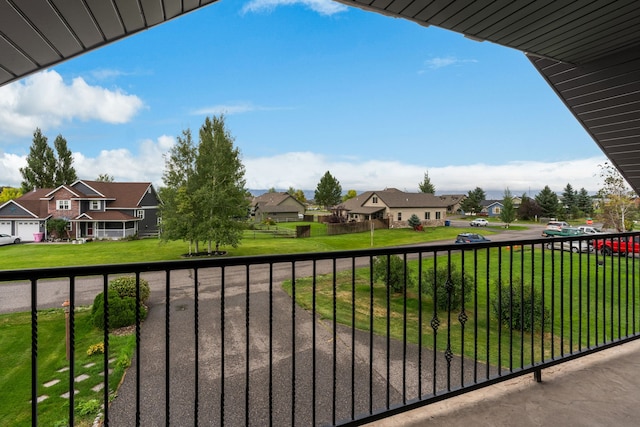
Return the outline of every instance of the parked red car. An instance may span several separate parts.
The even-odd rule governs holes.
[[[595,248],[604,255],[609,255],[616,253],[632,255],[640,252],[640,236],[631,236],[627,237],[600,239],[594,240]]]

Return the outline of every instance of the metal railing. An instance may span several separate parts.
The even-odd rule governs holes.
[[[123,274],[151,283],[148,318],[144,319],[144,306],[135,305],[135,353],[121,385],[104,374],[104,383],[93,398],[109,403],[102,410],[103,425],[359,425],[532,372],[539,381],[544,368],[640,337],[639,259],[635,253],[607,257],[598,251],[574,252],[569,245],[548,244],[592,239],[575,237],[461,245],[448,244],[308,254],[217,258],[181,261],[0,272],[0,285],[23,286],[31,308],[31,347],[17,350],[31,353],[31,382],[22,386],[30,389],[31,423],[38,424],[45,379],[39,375],[39,367],[50,356],[41,352],[42,341],[49,338],[39,333],[39,318],[46,308],[59,306],[60,298],[68,299],[69,352],[66,418],[72,426],[78,416],[75,389],[85,348],[78,348],[77,321],[97,293],[109,294],[109,280]],[[103,373],[113,370],[113,335],[104,332]],[[621,241],[631,234],[606,236],[607,241]],[[109,299],[105,297],[104,323],[109,322]]]

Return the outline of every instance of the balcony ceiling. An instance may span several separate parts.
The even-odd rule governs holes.
[[[523,51],[545,79],[636,191],[640,193],[640,0],[499,0],[489,1],[453,0],[339,0],[341,3],[390,16],[409,20],[424,26],[435,26],[461,33],[474,40],[491,42]],[[19,79],[27,75],[149,28],[217,1],[210,0],[0,0],[0,86]]]

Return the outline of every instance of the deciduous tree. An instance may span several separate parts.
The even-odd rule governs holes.
[[[348,190],[347,192],[343,197],[342,195],[342,200],[343,202],[353,198],[357,197],[357,193],[356,190],[350,189],[352,190]]]
[[[23,194],[21,190],[22,189],[10,187],[5,187],[2,190],[1,194],[0,192],[0,204],[2,204],[10,200],[12,200],[18,198]]]
[[[195,172],[196,188],[194,192],[199,223],[198,228],[198,239],[208,242],[208,253],[212,252],[211,244],[215,243],[215,252],[219,254],[221,245],[227,245],[237,247],[242,237],[249,204],[246,195],[244,174],[245,170],[240,158],[240,152],[234,145],[234,140],[225,126],[224,116],[213,116],[212,120],[207,117],[199,132],[199,141]]]
[[[486,199],[486,195],[484,191],[479,187],[477,187],[473,190],[468,192],[467,196],[461,203],[461,209],[467,213],[477,213],[481,212],[482,208],[482,201]]]
[[[105,173],[106,174],[100,174],[96,179],[96,181],[103,182],[114,182],[114,177],[110,175]]]
[[[616,168],[607,162],[603,165],[599,165],[600,169],[600,177],[602,180],[602,186],[598,192],[601,203],[604,219],[605,227],[615,227],[619,232],[630,231],[633,227],[633,216],[635,209],[634,199],[636,195]]]

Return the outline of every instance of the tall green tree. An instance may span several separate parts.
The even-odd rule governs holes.
[[[55,174],[55,187],[62,185],[70,185],[78,179],[76,172],[73,166],[73,160],[72,153],[68,148],[66,139],[61,136],[63,135],[58,135],[54,141],[54,146],[57,156]]]
[[[303,190],[299,189],[295,190],[292,186],[288,188],[287,193],[297,200],[302,203],[306,203],[306,197]]]
[[[420,192],[425,193],[434,194],[435,192],[435,187],[432,183],[429,176],[428,171],[426,172],[425,172],[423,181],[418,185]]]
[[[605,227],[612,227],[621,232],[630,231],[633,227],[633,217],[635,213],[635,205],[634,200],[636,195],[624,178],[614,166],[607,162],[600,166],[600,173],[599,175],[602,180],[602,185],[598,192],[601,203],[602,211]]]
[[[486,194],[480,187],[476,187],[475,189],[468,192],[467,196],[461,203],[461,209],[467,213],[472,213],[476,214],[482,211],[482,201],[486,200]]]
[[[588,217],[592,216],[594,211],[593,200],[585,188],[581,188],[577,194],[576,201],[579,211],[584,215]]]
[[[514,205],[513,198],[512,194],[508,188],[505,189],[502,202],[503,206],[500,215],[501,221],[503,221],[507,227],[516,219],[516,210]]]
[[[192,139],[191,130],[184,130],[181,136],[176,137],[176,144],[170,149],[169,153],[164,155],[165,161],[165,169],[163,173],[163,181],[164,185],[158,192],[163,203],[160,206],[161,230],[160,236],[164,240],[185,240],[189,242],[189,254],[194,244],[198,253],[197,226],[198,222],[196,214],[197,213],[193,193],[195,186],[194,178],[195,174],[195,164],[197,153],[197,149]]]
[[[562,203],[565,214],[570,218],[576,218],[579,214],[579,210],[577,200],[577,192],[573,188],[569,182],[564,189],[562,195]]]
[[[21,186],[22,192],[25,193],[38,188],[55,188],[56,159],[53,151],[47,142],[47,137],[42,134],[41,130],[37,128],[34,133],[31,147],[26,159],[27,163],[26,167],[20,169],[23,179]]]
[[[237,247],[242,237],[244,226],[248,212],[249,203],[246,197],[245,180],[245,168],[241,161],[239,149],[234,146],[234,139],[225,126],[224,115],[206,118],[199,132],[198,153],[195,164],[195,176],[196,188],[194,192],[198,219],[198,239],[208,242],[208,252],[212,253],[212,243],[215,243],[215,252],[219,254],[221,245]]]
[[[559,200],[557,194],[551,190],[549,186],[545,186],[535,197],[535,201],[541,209],[541,215],[548,218],[555,217],[558,215]]]
[[[331,175],[328,170],[321,179],[318,184],[314,195],[315,203],[325,207],[327,209],[340,203],[341,199],[342,188],[338,180]]]

